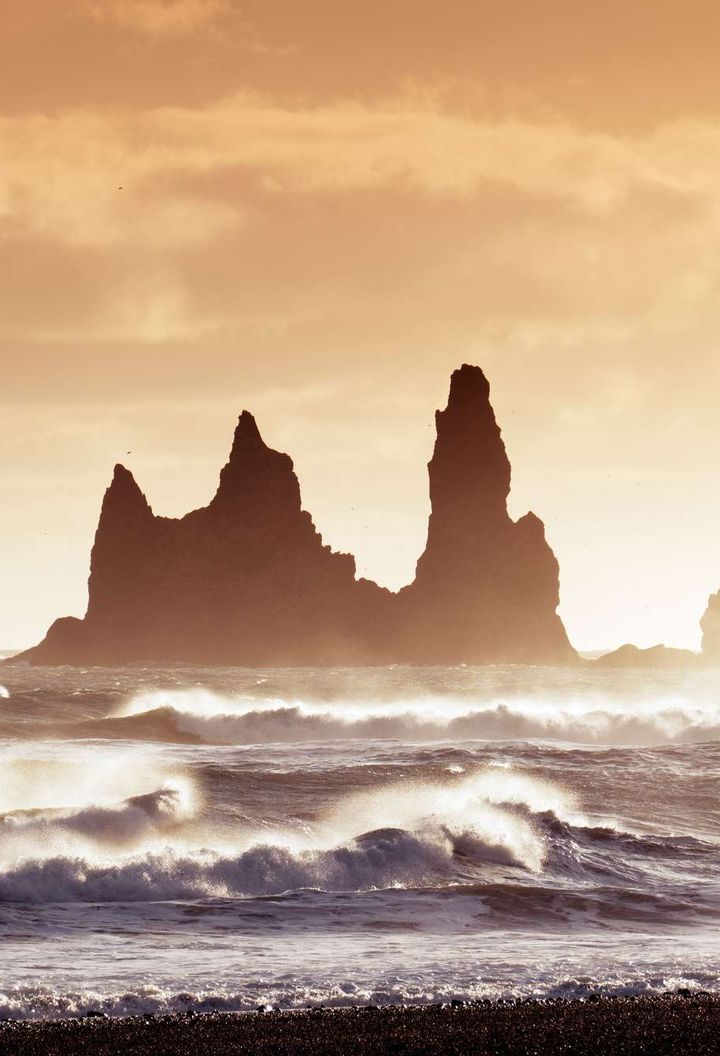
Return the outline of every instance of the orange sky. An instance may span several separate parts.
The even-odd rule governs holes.
[[[622,643],[698,645],[697,621],[710,591],[720,588],[720,352],[720,122],[719,5],[695,0],[534,0],[356,3],[306,0],[25,0],[0,14],[0,647],[31,644],[57,614],[83,613],[89,552],[102,494],[117,459],[133,469],[157,512],[176,515],[209,500],[240,409],[253,409],[268,443],[293,455],[306,503],[329,544],[356,553],[361,571],[395,587],[408,580],[424,540],[433,410],[445,402],[450,369],[467,360],[486,369],[513,466],[512,512],[537,511],[561,562],[562,613],[574,644],[585,649]]]

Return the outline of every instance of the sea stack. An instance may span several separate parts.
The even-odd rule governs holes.
[[[290,457],[266,446],[253,416],[245,410],[239,418],[229,460],[221,472],[218,490],[208,506],[176,520],[155,516],[129,470],[118,465],[104,499],[91,559],[88,612],[83,620],[68,618],[56,621],[41,644],[14,659],[40,664],[188,663],[210,665],[286,666],[291,665],[566,663],[577,659],[556,611],[559,599],[558,564],[544,537],[543,523],[531,513],[514,523],[507,512],[511,468],[490,401],[489,385],[480,368],[466,365],[452,374],[448,406],[436,414],[437,438],[429,466],[431,509],[426,550],[418,561],[415,581],[396,594],[356,576],[355,559],[325,546],[308,513],[302,509],[300,490]]]
[[[556,610],[559,603],[559,564],[545,539],[543,523],[531,512],[515,523],[506,509],[511,485],[511,467],[490,400],[490,386],[480,367],[465,365],[452,374],[447,408],[436,413],[437,440],[428,466],[431,506],[426,549],[418,561],[414,582],[400,593],[399,639],[402,657],[417,663],[564,663],[575,656]]]

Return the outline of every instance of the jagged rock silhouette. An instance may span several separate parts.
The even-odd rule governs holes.
[[[392,663],[439,664],[504,662],[563,663],[577,659],[556,611],[559,599],[558,564],[544,537],[543,523],[531,513],[514,523],[507,510],[511,468],[491,404],[489,384],[479,367],[465,365],[452,374],[448,407],[436,414],[437,438],[429,469],[431,509],[427,545],[418,563],[414,582],[396,594],[356,576],[355,558],[326,547],[303,505],[291,457],[267,447],[250,412],[241,413],[228,462],[221,472],[218,490],[208,506],[176,519],[155,516],[129,470],[118,465],[106,492],[92,552],[88,610],[84,619],[64,618],[55,622],[42,643],[14,659],[40,664],[112,664],[128,662],[179,662],[212,665],[347,665]]]

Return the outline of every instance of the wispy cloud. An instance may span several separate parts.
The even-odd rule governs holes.
[[[661,127],[651,134],[622,137],[580,130],[570,125],[514,120],[481,121],[442,112],[390,103],[373,107],[344,102],[310,109],[294,109],[251,95],[241,94],[200,109],[159,108],[142,112],[96,113],[81,111],[0,120],[0,151],[6,160],[0,173],[0,221],[81,245],[149,239],[162,246],[204,240],[237,221],[242,211],[242,194],[231,200],[178,190],[183,181],[234,172],[238,183],[249,178],[265,191],[282,195],[387,189],[467,199],[497,187],[531,197],[553,200],[590,215],[609,215],[633,193],[663,194],[693,203],[714,201],[720,189],[720,128],[707,122],[683,122]]]
[[[346,277],[354,304],[364,283],[379,291],[402,270],[404,295],[393,307],[442,300],[442,312],[486,327],[507,325],[525,343],[577,345],[592,336],[614,344],[635,332],[682,330],[689,320],[712,315],[720,272],[720,129],[710,121],[669,122],[650,133],[611,135],[553,120],[481,119],[450,112],[430,100],[390,99],[375,105],[344,101],[325,106],[293,107],[256,94],[243,93],[202,106],[103,111],[77,110],[0,119],[0,247],[36,271],[38,260],[71,250],[84,306],[97,283],[97,309],[69,321],[68,298],[58,299],[56,320],[47,306],[29,329],[44,336],[56,327],[75,338],[84,328],[154,340],[199,333],[241,317],[263,327],[351,308],[343,301]],[[224,276],[250,257],[255,264],[241,291],[226,289]],[[442,214],[447,218],[440,244],[424,243],[427,218]],[[30,326],[18,313],[24,298],[11,295],[3,327]],[[345,232],[329,224],[318,241],[311,216],[345,217]],[[347,256],[348,238],[355,247],[351,274],[339,276],[336,264]],[[398,244],[387,264],[388,237]],[[409,223],[394,225],[400,207]],[[501,202],[498,218],[487,203]]]
[[[185,36],[215,26],[222,17],[232,12],[232,6],[225,0],[88,0],[81,9],[96,21],[110,23],[122,29],[153,37],[170,37]]]

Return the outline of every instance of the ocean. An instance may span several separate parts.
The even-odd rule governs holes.
[[[44,1019],[103,1011],[113,1016],[188,1010],[282,1008],[659,992],[678,987],[720,991],[720,673],[608,671],[589,664],[573,669],[506,667],[252,670],[246,669],[91,669],[10,667],[0,670],[0,1017]]]

